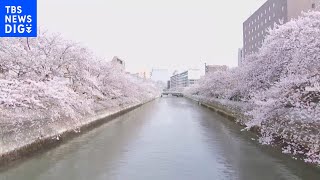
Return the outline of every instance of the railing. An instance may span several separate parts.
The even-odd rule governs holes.
[[[161,97],[170,95],[178,97],[183,97],[183,94],[180,92],[162,92]]]

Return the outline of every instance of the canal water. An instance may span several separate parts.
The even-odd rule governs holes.
[[[242,132],[240,127],[234,123],[220,116],[214,112],[202,107],[191,101],[183,98],[173,98],[169,97],[159,99],[147,104],[124,115],[111,122],[72,140],[56,148],[38,155],[0,171],[0,180],[125,180],[234,180],[298,180],[302,179],[311,180],[320,180],[320,170],[299,161],[296,161],[274,149],[260,145],[255,141],[256,137],[248,132]]]

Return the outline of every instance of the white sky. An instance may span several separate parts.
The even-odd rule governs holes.
[[[224,64],[230,66],[237,66],[238,48],[242,46],[242,23],[260,6],[267,0],[162,0],[38,0],[38,22],[41,27],[47,29],[51,32],[59,32],[66,38],[82,43],[89,48],[99,56],[104,57],[109,60],[116,55],[126,61],[127,70],[131,72],[136,72],[153,68],[166,68],[171,71],[175,69],[181,70],[191,68],[203,68],[205,62],[208,64]]]

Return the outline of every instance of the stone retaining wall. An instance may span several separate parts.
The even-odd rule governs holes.
[[[3,133],[0,142],[0,166],[3,166],[13,161],[31,156],[40,151],[52,148],[70,139],[112,120],[117,117],[134,109],[142,105],[154,100],[155,99],[151,99],[140,103],[135,103],[123,106],[111,108],[97,112],[96,114],[83,119],[76,122],[72,121],[65,121],[62,125],[60,121],[56,123],[45,120],[41,121],[37,120],[38,124],[35,126],[30,125],[35,123],[26,122],[22,124],[23,128],[19,128],[18,132],[13,130]],[[17,128],[16,126],[11,128]]]
[[[293,143],[297,144],[297,150],[299,153],[287,151],[286,153],[292,154],[295,157],[305,161],[305,162],[309,162],[310,157],[308,154],[312,146],[318,146],[319,142],[316,138],[309,138],[312,137],[318,137],[319,133],[319,129],[317,125],[312,129],[298,128],[302,125],[291,124],[290,126],[297,126],[297,130],[299,133],[308,132],[308,134],[299,139],[295,138],[294,134],[287,132],[278,133],[273,144],[280,148],[284,148]],[[243,126],[246,127],[244,122],[249,118],[244,115],[243,111],[236,107],[232,107],[228,105],[224,105],[223,103],[219,102],[214,102],[197,97],[185,95],[185,97],[194,101],[201,105],[210,109],[231,120],[233,120]],[[254,127],[250,129],[250,131],[260,136],[261,135],[261,131],[260,127]],[[312,156],[318,156],[319,152],[315,152]],[[311,164],[317,164],[317,161],[315,161]],[[313,158],[317,160],[317,157]],[[282,120],[285,121],[285,119]]]

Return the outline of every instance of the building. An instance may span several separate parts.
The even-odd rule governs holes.
[[[170,89],[170,81],[167,81],[167,89]]]
[[[195,84],[200,78],[201,74],[201,71],[198,69],[190,69],[190,70],[180,73],[178,73],[174,75],[170,78],[170,88],[173,89],[188,87],[191,85]]]
[[[124,71],[125,69],[125,61],[122,60],[116,56],[114,57],[113,58],[111,62],[112,64],[118,67],[122,70]]]
[[[243,50],[244,49],[240,48],[238,50],[238,66],[241,66],[243,64],[244,58]]]
[[[140,78],[145,79],[150,79],[150,72],[146,71],[140,71],[137,73]]]
[[[166,84],[169,79],[169,73],[168,69],[152,69],[151,76],[151,78],[152,80],[157,82],[160,81]]]
[[[302,11],[306,11],[314,9],[319,9],[320,0],[268,0],[255,12],[243,23],[243,53],[244,57],[254,52],[258,51],[262,44],[269,28],[273,28],[274,24],[278,24],[285,23],[289,21],[294,18],[296,18],[300,15]]]
[[[228,68],[228,66],[224,65],[220,66],[222,65],[205,65],[205,75],[210,74],[208,73],[213,73],[219,71],[226,71]]]

